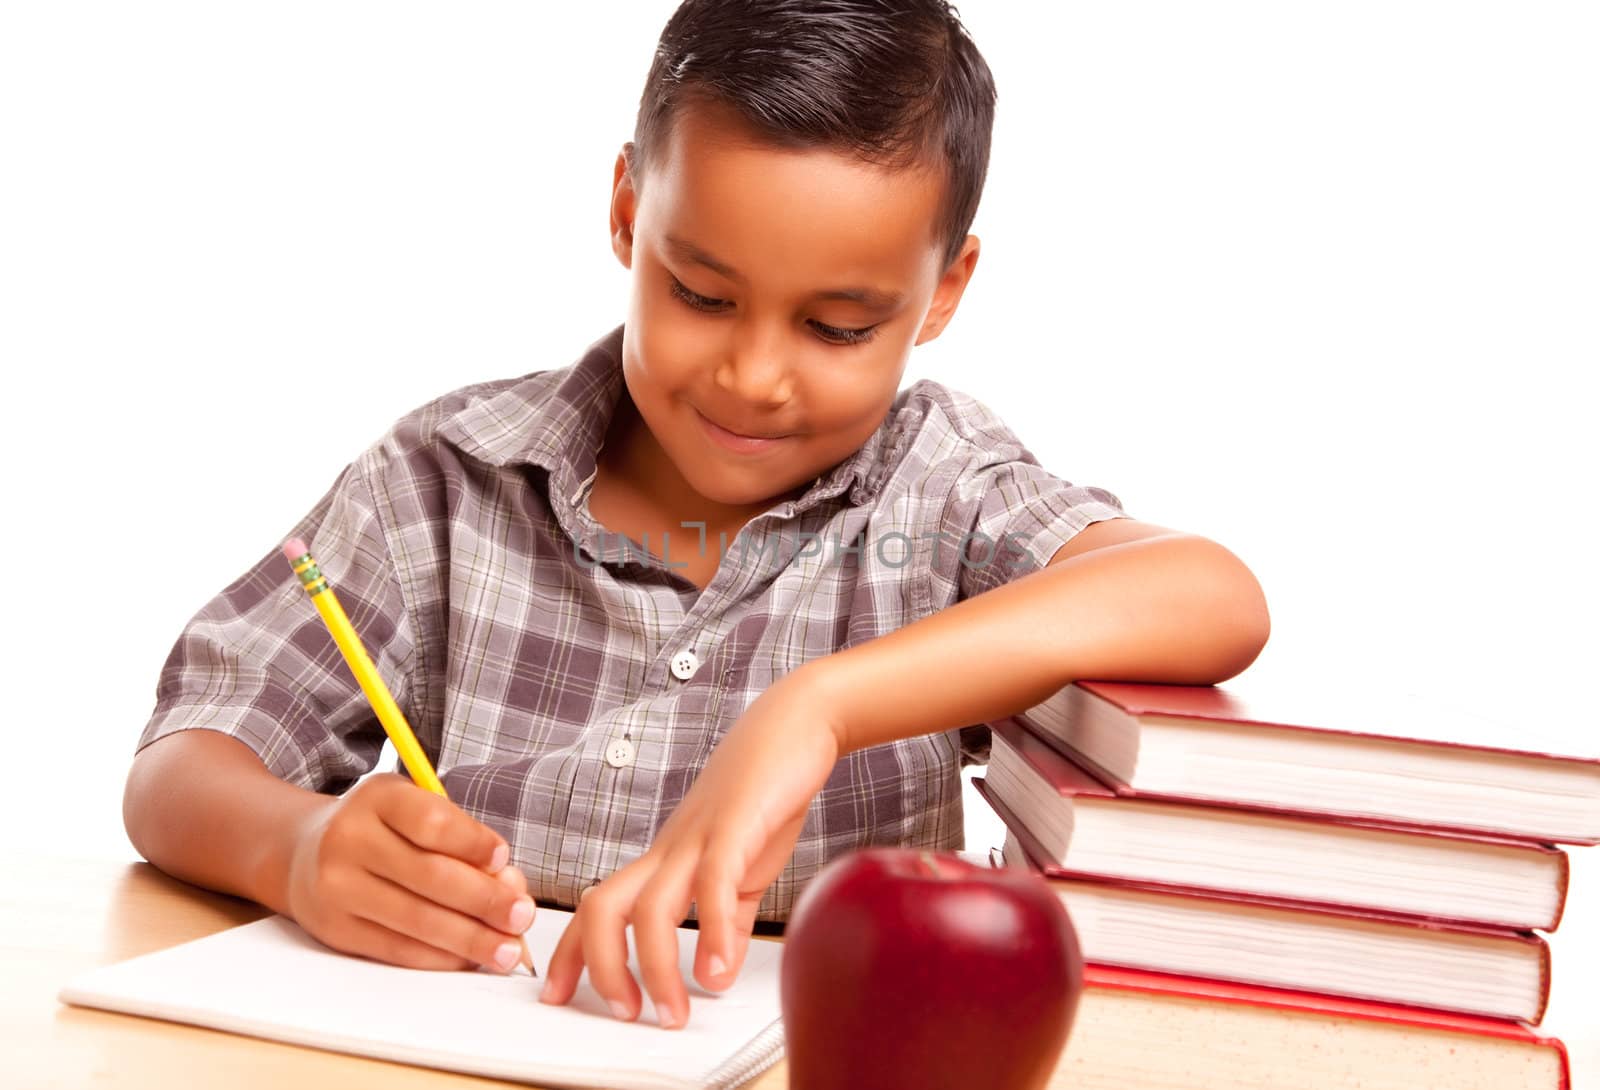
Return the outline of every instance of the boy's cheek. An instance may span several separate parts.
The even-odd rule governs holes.
[[[677,386],[692,369],[696,360],[705,361],[715,359],[719,340],[727,334],[717,326],[731,328],[731,323],[715,323],[690,312],[688,307],[669,299],[665,303],[646,299],[635,301],[626,337],[629,343],[626,353],[635,372],[665,387]]]

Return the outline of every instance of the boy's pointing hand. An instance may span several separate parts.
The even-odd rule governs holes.
[[[562,1005],[570,999],[586,966],[592,985],[619,1019],[634,1020],[641,1014],[641,992],[627,965],[627,926],[632,923],[642,979],[663,1028],[679,1028],[688,1021],[688,994],[680,973],[677,930],[693,902],[700,922],[693,976],[705,988],[722,991],[733,983],[742,964],[762,895],[790,858],[809,805],[830,774],[840,752],[839,734],[817,691],[806,686],[803,669],[788,674],[756,700],[713,751],[703,771],[643,856],[585,892],[549,963],[540,1001]]]

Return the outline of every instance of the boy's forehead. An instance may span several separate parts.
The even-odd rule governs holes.
[[[768,274],[791,280],[874,277],[896,280],[904,291],[913,280],[936,274],[941,245],[938,222],[944,182],[939,172],[920,165],[898,169],[874,164],[834,149],[776,147],[720,110],[686,108],[675,121],[641,189],[640,221],[658,239],[686,242],[741,274]],[[682,259],[687,248],[675,244],[669,252]]]

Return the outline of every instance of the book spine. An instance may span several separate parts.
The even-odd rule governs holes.
[[[1539,938],[1538,943],[1540,951],[1540,993],[1535,1013],[1527,1020],[1530,1025],[1537,1026],[1541,1023],[1547,1011],[1551,993],[1551,951],[1547,942]]]
[[[1043,742],[1063,758],[1071,762],[1116,795],[1120,796],[1128,792],[1128,786],[1111,772],[1070,745],[1062,735],[1051,729],[1047,723],[1025,711],[1010,718],[1034,737]]]
[[[1554,932],[1560,924],[1564,916],[1568,896],[1570,879],[1570,859],[1566,852],[1552,848],[1560,853],[1557,895],[1552,920],[1544,930]]]

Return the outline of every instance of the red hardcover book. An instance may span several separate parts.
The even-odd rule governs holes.
[[[1288,698],[1246,697],[1217,687],[1086,681],[1072,684],[1017,718],[1126,796],[1142,795],[1317,813],[1438,830],[1483,833],[1538,842],[1600,844],[1600,753],[1561,753],[1535,743],[1527,729],[1491,723],[1461,711],[1408,696],[1362,699],[1348,690],[1300,691]]]
[[[1080,1089],[1177,1086],[1189,1090],[1324,1090],[1328,1087],[1360,1086],[1369,1090],[1413,1090],[1449,1087],[1453,1090],[1567,1090],[1570,1086],[1570,1062],[1564,1044],[1518,1023],[1207,979],[1088,964],[1074,1028],[1052,1084]]]
[[[1244,897],[1258,896],[1507,928],[1555,930],[1564,906],[1569,875],[1567,854],[1550,846],[1485,835],[1429,833],[1402,826],[1333,819],[1326,815],[1265,811],[1225,802],[1199,803],[1147,795],[1121,797],[1013,718],[992,724],[994,743],[982,788],[1005,805],[1034,836],[1046,861],[1074,875],[1132,880],[1173,887],[1207,889]]]
[[[1548,944],[1529,933],[1256,897],[1234,897],[1207,890],[1186,889],[1075,874],[1048,863],[1040,845],[1015,816],[985,790],[984,795],[1008,826],[1007,863],[1041,872],[1068,906],[1086,960],[1105,965],[1201,977],[1538,1024],[1549,1001],[1550,965]]]

